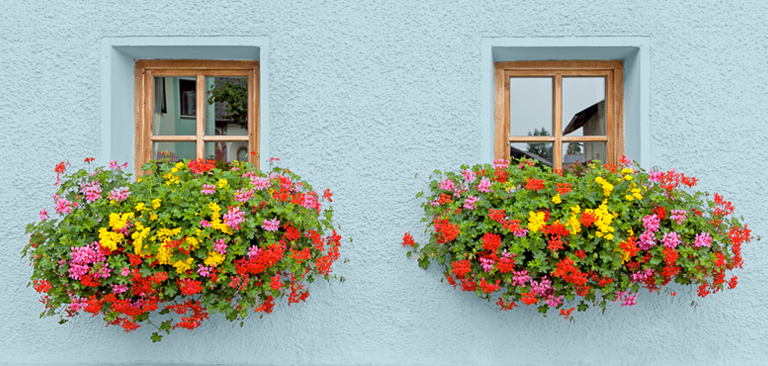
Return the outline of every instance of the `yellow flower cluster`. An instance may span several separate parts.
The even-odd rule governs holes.
[[[130,213],[125,213],[121,214],[115,213],[111,213],[109,216],[109,226],[114,230],[118,230],[124,228],[127,224],[127,222],[135,216],[131,211]]]
[[[231,229],[226,224],[222,223],[220,214],[221,208],[219,205],[214,202],[210,202],[208,207],[212,210],[211,221],[211,227],[215,230],[219,230],[227,234],[232,235],[233,233]]]
[[[118,233],[107,230],[108,229],[103,227],[99,229],[99,238],[101,246],[110,250],[117,250],[117,244],[121,242],[124,238],[124,235],[122,233]]]
[[[625,195],[625,199],[628,201],[641,200],[642,198],[641,190],[640,188],[636,188],[637,185],[633,182],[631,186],[632,188],[627,192],[630,194]]]
[[[613,219],[619,215],[614,212],[609,212],[607,206],[607,200],[604,200],[600,206],[596,210],[589,209],[585,209],[584,211],[593,215],[598,219],[594,222],[599,231],[595,233],[596,236],[604,238],[607,240],[612,240],[614,237],[612,233],[616,230],[610,226]]]
[[[545,224],[545,217],[546,217],[544,212],[540,212],[534,213],[533,211],[529,211],[528,228],[532,234],[540,230]]]
[[[172,249],[167,246],[168,243],[173,237],[181,232],[181,228],[172,229],[163,228],[159,228],[156,234],[149,239],[154,242],[156,241],[160,241],[160,243],[156,257],[159,264],[171,264]]]
[[[144,227],[140,221],[136,221],[135,226],[136,230],[134,232],[131,236],[133,240],[134,250],[135,255],[143,255],[144,253],[142,252],[143,248],[144,239],[149,235],[151,228],[147,227]]]
[[[163,175],[163,178],[167,180],[165,185],[178,184],[179,184],[179,176],[172,174],[179,171],[184,167],[184,163],[180,162],[179,162],[171,169],[169,173]]]
[[[618,250],[620,252],[620,256],[622,260],[622,263],[625,263],[629,261],[631,257],[630,258],[630,253],[626,252],[623,250],[619,248],[617,248],[613,250],[616,251]]]
[[[194,258],[190,257],[185,260],[186,261],[178,260],[172,265],[175,267],[176,273],[181,274],[189,270],[190,269],[193,262],[193,259]]]
[[[227,186],[228,182],[226,179],[219,179],[218,182],[218,188],[223,188]]]
[[[579,214],[581,213],[581,209],[579,205],[571,207],[571,214],[568,219],[565,225],[571,233],[571,234],[576,235],[581,231],[581,227],[580,218]]]
[[[556,194],[556,195],[552,197],[552,202],[556,204],[560,204],[562,202],[561,198],[559,194]]]
[[[208,253],[208,257],[204,260],[204,264],[207,266],[215,267],[220,264],[224,261],[226,256],[215,251],[209,251]]]
[[[613,185],[603,178],[601,177],[597,177],[596,176],[595,181],[596,182],[602,186],[603,192],[606,197],[610,195],[614,187]]]
[[[635,173],[633,172],[635,171],[629,168],[625,168],[621,170],[622,175],[625,180],[632,180],[633,178],[633,176],[629,175]]]

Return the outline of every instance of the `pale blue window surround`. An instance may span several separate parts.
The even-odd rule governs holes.
[[[104,38],[101,45],[102,127],[102,148],[100,165],[114,159],[129,163],[128,171],[133,171],[135,138],[134,131],[134,59],[195,59],[218,60],[260,60],[260,78],[259,82],[260,96],[259,104],[260,112],[260,165],[266,167],[269,148],[268,77],[268,39],[263,37],[129,37],[125,38]]]
[[[487,38],[482,40],[482,102],[481,121],[482,141],[480,155],[484,163],[493,161],[494,121],[494,63],[505,61],[561,60],[624,60],[624,135],[625,155],[637,161],[646,169],[651,168],[650,152],[649,105],[650,61],[650,39],[646,37],[536,37],[532,38]]]

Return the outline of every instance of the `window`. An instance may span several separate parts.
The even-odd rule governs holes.
[[[567,169],[577,163],[595,159],[612,164],[617,164],[624,151],[623,110],[623,61],[513,61],[495,63],[495,131],[494,152],[495,158],[512,159],[523,157],[533,158],[556,169]]]
[[[248,160],[258,168],[259,120],[258,96],[259,90],[259,61],[173,60],[136,60],[135,65],[135,157],[136,174],[140,174],[140,166],[150,160],[166,158],[172,161],[200,158],[229,162],[236,160]]]

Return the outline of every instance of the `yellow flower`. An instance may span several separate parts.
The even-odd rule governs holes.
[[[552,202],[556,204],[560,204],[562,202],[561,198],[559,194],[556,194],[556,195],[552,197]]]
[[[141,202],[137,204],[134,209],[136,210],[134,211],[142,211],[144,208],[145,204],[142,202]]]
[[[221,188],[222,188],[226,187],[228,183],[226,179],[219,179],[218,183],[218,187]]]
[[[207,266],[215,267],[220,264],[225,260],[225,255],[219,253],[215,251],[209,251],[208,253],[208,257],[204,260],[204,264]]]
[[[186,261],[178,260],[172,265],[176,268],[176,273],[181,274],[189,270],[190,269],[193,262],[193,259],[194,258],[190,257],[185,260]]]
[[[539,230],[544,226],[545,222],[544,223],[545,217],[545,213],[543,212],[534,213],[533,211],[529,211],[529,218],[528,227],[531,233],[537,232]]]
[[[595,178],[595,182],[601,184],[603,191],[603,192],[606,197],[610,195],[614,187],[613,185],[603,178],[599,176]]]
[[[631,180],[634,178],[630,175],[625,175],[624,178],[626,180]]]
[[[157,219],[158,217],[158,215],[153,213],[150,216],[150,220],[153,221]]]
[[[159,198],[152,200],[152,207],[153,209],[157,209],[161,204],[161,199]]]
[[[117,250],[117,244],[123,240],[124,236],[122,233],[112,232],[103,227],[99,229],[99,238],[101,246],[110,250]]]
[[[129,213],[120,214],[116,213],[111,213],[109,216],[109,226],[114,230],[118,230],[124,228],[127,224],[130,219],[134,217],[134,214],[131,212]]]
[[[143,227],[141,223],[137,221],[136,224],[136,231],[130,236],[133,240],[134,250],[134,254],[139,255],[143,254],[142,249],[143,251],[143,243],[145,238],[149,235],[151,228],[147,227]]]

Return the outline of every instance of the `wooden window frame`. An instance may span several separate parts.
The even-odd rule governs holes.
[[[259,140],[260,136],[259,109],[259,60],[176,60],[158,59],[156,60],[136,60],[134,73],[135,99],[135,139],[134,162],[136,176],[142,174],[141,166],[152,158],[152,142],[196,142],[196,158],[204,158],[204,147],[206,142],[228,142],[247,141],[249,150],[257,154],[249,154],[249,162],[259,169]],[[191,76],[195,75],[197,80],[196,107],[196,135],[168,135],[156,136],[152,134],[154,76]],[[205,111],[206,101],[205,80],[206,76],[248,76],[248,136],[228,135],[205,135]]]
[[[494,80],[495,78],[494,155],[496,159],[510,159],[510,142],[553,142],[553,169],[562,169],[562,143],[573,142],[606,142],[607,164],[617,164],[624,153],[623,103],[624,95],[624,66],[622,60],[574,60],[572,61],[516,61],[495,63]],[[562,136],[562,77],[606,77],[606,136]],[[509,77],[553,77],[553,136],[510,136]]]

